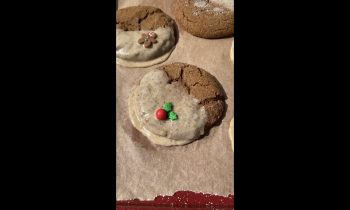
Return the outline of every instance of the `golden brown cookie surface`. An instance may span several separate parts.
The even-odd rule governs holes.
[[[232,36],[234,31],[233,20],[233,8],[229,8],[223,4],[217,4],[218,1],[204,0],[176,0],[174,6],[174,12],[176,19],[184,29],[193,35],[198,37],[207,38],[220,38],[225,37]]]

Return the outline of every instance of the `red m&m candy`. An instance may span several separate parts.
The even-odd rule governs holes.
[[[163,109],[160,108],[160,110],[159,108],[156,112],[156,118],[159,120],[166,120],[167,118],[167,112]]]

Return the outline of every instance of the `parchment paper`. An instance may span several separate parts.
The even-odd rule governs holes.
[[[185,190],[226,196],[233,193],[233,155],[228,134],[229,124],[233,116],[233,66],[229,55],[233,38],[218,39],[212,40],[197,38],[186,32],[178,25],[179,31],[179,39],[175,49],[167,61],[161,64],[146,68],[128,68],[117,65],[117,138],[116,146],[117,162],[116,166],[117,176],[116,182],[117,186],[116,195],[117,200],[127,200],[137,198],[141,200],[152,200],[159,195],[173,195],[176,191]],[[142,77],[146,73],[158,66],[174,62],[181,62],[195,65],[204,69],[216,77],[223,87],[228,98],[226,115],[220,125],[212,128],[209,135],[199,140],[184,146],[164,147],[151,144],[148,139],[133,127],[129,119],[127,105],[127,100],[131,89]],[[118,0],[118,8],[140,5],[148,5],[160,8],[175,20],[171,7],[173,0]]]

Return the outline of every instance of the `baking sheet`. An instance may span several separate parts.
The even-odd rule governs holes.
[[[128,68],[117,65],[117,78],[116,82],[117,94],[117,125],[116,154],[117,162],[116,167],[117,177],[116,200],[138,199],[143,200],[152,200],[159,195],[172,195],[177,191],[186,190],[225,196],[234,194],[233,172],[233,155],[228,134],[229,124],[233,116],[233,65],[230,59],[230,49],[233,38],[228,38],[211,40],[195,37],[185,31],[178,25],[179,32],[179,39],[175,49],[168,60],[161,64],[146,68]],[[143,135],[132,126],[128,115],[127,100],[131,89],[141,79],[143,75],[160,65],[169,64],[174,62],[181,62],[195,65],[206,70],[216,77],[223,87],[227,96],[227,110],[225,116],[220,125],[212,128],[208,136],[185,146],[164,147],[151,144]],[[146,5],[157,7],[161,9],[175,20],[171,7],[173,0],[118,0],[118,8],[124,8],[129,6]]]

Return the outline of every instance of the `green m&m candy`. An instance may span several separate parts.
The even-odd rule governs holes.
[[[178,117],[176,113],[172,111],[170,113],[169,111],[168,118],[173,121],[178,119]]]
[[[164,102],[163,109],[167,112],[168,112],[172,111],[173,105],[171,102],[166,102],[165,104]]]

